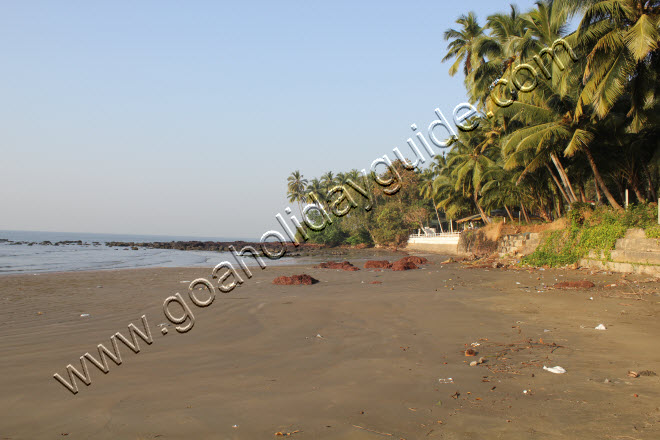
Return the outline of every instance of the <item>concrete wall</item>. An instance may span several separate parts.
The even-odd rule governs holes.
[[[458,255],[458,248],[459,234],[452,234],[452,235],[429,237],[413,237],[409,238],[406,250],[443,254],[446,255]]]

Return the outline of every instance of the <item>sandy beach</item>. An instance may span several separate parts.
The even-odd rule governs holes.
[[[574,271],[470,268],[458,263],[441,264],[443,258],[433,258],[423,269],[403,272],[363,270],[352,272],[318,269],[308,266],[268,267],[228,294],[220,294],[206,309],[189,304],[196,323],[190,331],[179,335],[171,324],[163,335],[163,299],[178,292],[187,298],[187,283],[198,277],[210,278],[210,268],[169,268],[0,276],[1,326],[0,439],[235,439],[278,438],[278,433],[301,439],[483,439],[655,439],[660,437],[660,376],[660,357],[657,339],[660,330],[658,284],[644,277]],[[110,338],[116,331],[126,335],[129,322],[142,329],[140,317],[145,314],[154,342],[149,345],[138,339],[141,351],[136,354],[120,343],[123,364],[109,363],[108,375],[89,363],[90,387],[78,381],[79,391],[75,396],[53,378],[54,372],[65,376],[67,363],[81,369],[79,357],[87,351],[96,357],[99,342],[111,348]],[[311,286],[273,286],[275,276],[307,273],[321,282]],[[597,286],[586,290],[555,290],[547,287],[558,282],[587,279]],[[563,366],[565,375],[543,371],[543,366]],[[645,372],[639,378],[628,377],[628,371]],[[475,357],[464,356],[469,347],[478,352]],[[482,357],[485,363],[471,367],[469,363]],[[601,322],[608,330],[594,330]]]

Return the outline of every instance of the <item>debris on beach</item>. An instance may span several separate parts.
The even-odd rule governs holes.
[[[454,382],[452,378],[450,377],[448,378],[439,378],[438,381],[439,383],[444,384],[453,384]]]
[[[306,274],[300,275],[294,275],[290,277],[286,276],[282,276],[278,277],[273,280],[273,284],[280,285],[310,285],[318,283],[319,281]]]
[[[360,269],[347,261],[342,262],[326,262],[313,266],[314,268],[327,269],[334,269],[348,271],[356,271],[360,270]]]
[[[274,434],[276,436],[292,436],[292,435],[303,431],[299,430],[294,430],[296,431],[288,432],[283,432],[279,431]]]
[[[370,260],[365,263],[364,268],[367,269],[388,269],[392,267],[392,265],[389,261],[385,260]]]
[[[630,377],[634,378],[638,378],[640,375],[640,374],[634,371],[628,371],[627,375]]]
[[[470,349],[465,350],[464,354],[469,357],[472,356],[476,356],[477,353],[478,352],[473,349],[470,348]]]
[[[382,281],[373,281],[371,282],[369,283],[371,284],[382,284]]]
[[[607,330],[606,326],[604,324],[600,324],[594,328],[597,330]]]
[[[84,317],[88,317],[91,315],[87,313],[84,313],[79,316]]]
[[[543,370],[553,373],[558,374],[562,374],[566,373],[566,370],[560,366],[550,367],[543,366]]]
[[[478,364],[483,364],[492,373],[522,374],[522,369],[537,368],[544,366],[538,362],[539,356],[542,355],[548,356],[558,349],[564,347],[553,342],[546,342],[542,339],[536,340],[529,338],[508,342],[495,342],[484,338],[480,339],[482,352],[488,355],[479,357]]]
[[[592,281],[582,280],[580,281],[570,281],[560,282],[553,285],[554,288],[559,289],[586,289],[595,287],[595,285]]]

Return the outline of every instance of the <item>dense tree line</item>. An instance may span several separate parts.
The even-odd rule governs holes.
[[[348,216],[312,239],[329,243],[400,243],[411,230],[431,220],[479,214],[484,223],[490,223],[492,210],[501,209],[513,220],[515,212],[520,212],[525,219],[539,218],[547,222],[564,215],[571,204],[589,202],[608,205],[615,210],[622,210],[626,188],[630,191],[631,203],[657,202],[660,179],[660,132],[659,127],[660,77],[660,1],[618,0],[541,0],[532,10],[522,13],[512,4],[507,12],[488,16],[482,24],[473,11],[458,18],[456,28],[445,31],[444,36],[449,43],[443,61],[454,61],[449,70],[450,75],[463,74],[467,97],[479,112],[470,122],[475,127],[472,131],[459,130],[446,156],[436,156],[433,165],[424,170],[407,171],[399,166],[404,184],[400,194],[390,199],[377,200],[374,210]],[[289,198],[300,203],[313,191],[324,201],[324,191],[348,178],[358,178],[357,171],[334,175],[330,173],[308,182],[298,171],[289,176]],[[577,30],[568,32],[568,23],[574,16],[580,20]]]

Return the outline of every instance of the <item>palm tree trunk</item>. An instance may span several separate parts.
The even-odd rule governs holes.
[[[605,184],[599,172],[593,157],[590,150],[587,146],[584,146],[583,149],[587,157],[593,172],[595,178],[602,190],[605,196],[612,207],[621,212],[623,209],[617,202],[612,195]]]
[[[526,223],[530,223],[529,218],[527,214],[527,212],[523,203],[521,203],[521,209],[526,222]]]
[[[557,215],[557,218],[560,218],[562,216],[563,210],[563,199],[560,197],[556,197],[555,200],[555,207]]]
[[[579,186],[578,189],[580,194],[581,202],[586,203],[586,196],[584,190],[585,189],[581,186]]]
[[[444,233],[441,222],[439,217],[439,213],[436,205],[434,201],[432,201],[436,214],[438,222],[438,223],[441,233]]]
[[[658,199],[658,197],[655,188],[651,179],[651,176],[647,166],[645,165],[643,166],[647,179],[648,187],[651,199],[654,201]]]
[[[596,193],[598,203],[601,203],[601,199],[602,199],[600,188],[596,180],[594,180],[594,182]]]
[[[490,224],[490,220],[488,219],[478,201],[477,191],[475,189],[473,199],[478,210],[485,225]]]
[[[640,203],[645,203],[646,199],[641,192],[638,186],[638,184],[636,176],[634,176],[631,180],[631,185],[634,192],[637,198]]]
[[[509,209],[506,204],[504,206],[507,213],[512,223],[515,221]]]
[[[547,164],[546,163],[546,168],[547,168],[552,178],[564,199],[570,204],[570,200],[567,194],[556,175],[555,174],[552,170],[552,168]]]
[[[555,154],[556,153],[552,153],[551,158],[565,186],[567,191],[567,195],[569,196],[569,203],[574,203],[578,201],[577,197],[576,197],[569,179],[561,163]]]

